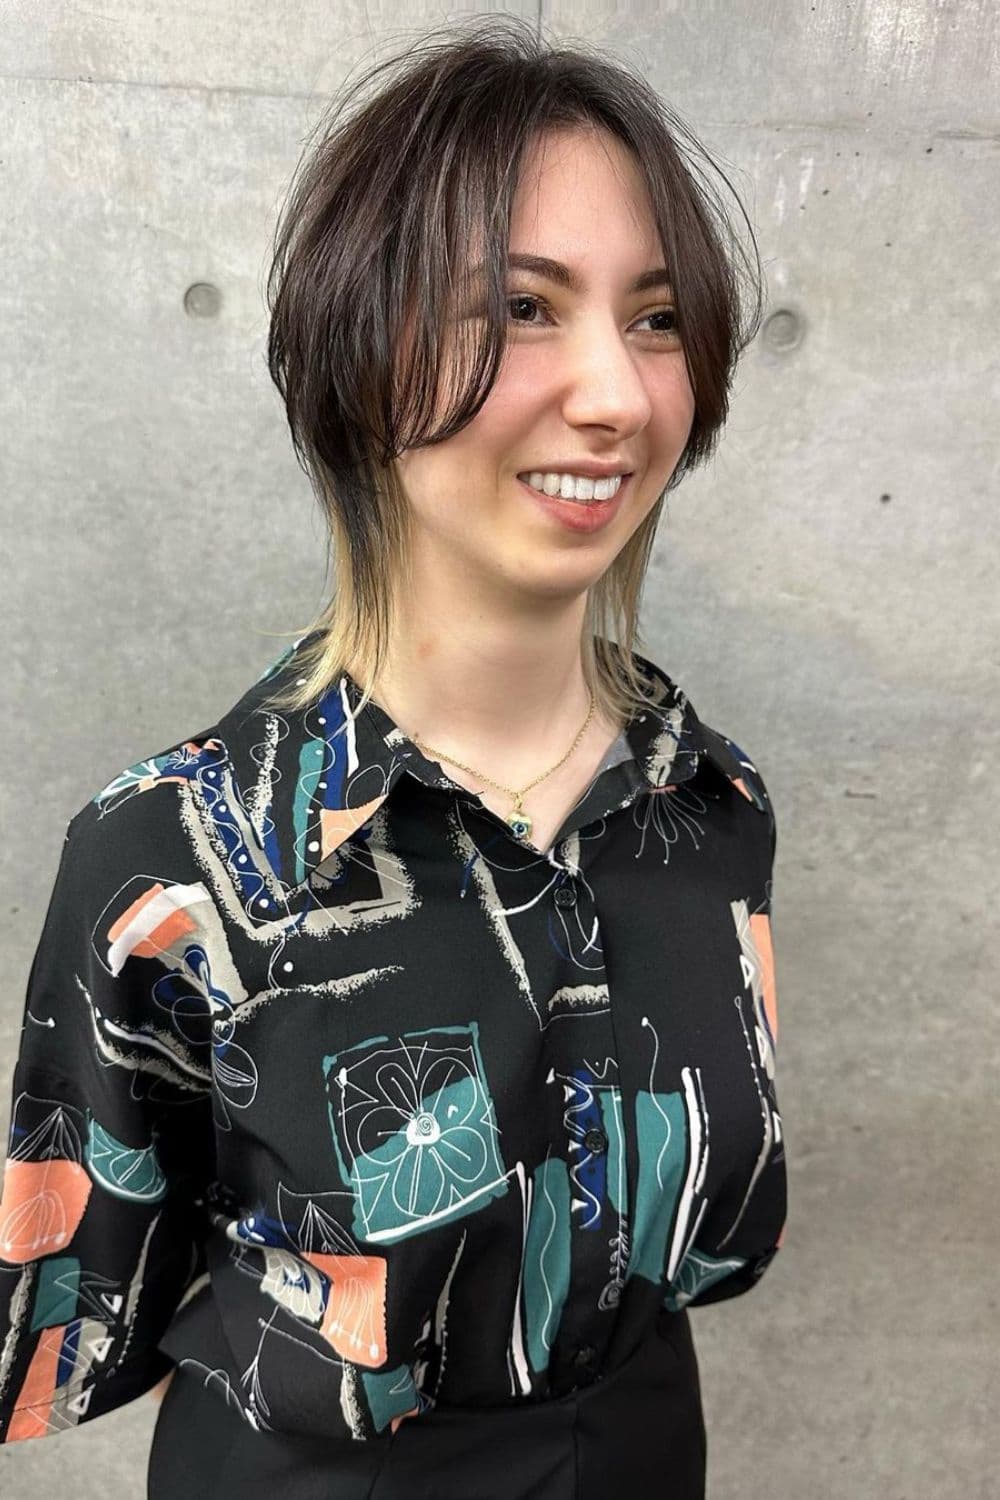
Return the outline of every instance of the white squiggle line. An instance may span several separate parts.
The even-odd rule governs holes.
[[[522,914],[535,908],[556,882],[558,876],[553,876],[552,880],[545,885],[533,896],[528,900],[516,906],[498,906],[497,914],[506,917]],[[495,861],[489,861],[492,868],[500,868]]]
[[[654,1072],[659,1049],[658,1035],[656,1029],[653,1024],[647,1016],[643,1016],[641,1020],[641,1026],[648,1028],[652,1032],[654,1043],[654,1050],[650,1065],[648,1079],[648,1088],[651,1095],[654,1093]]]
[[[582,952],[586,953],[593,950],[602,950],[601,945],[598,940],[599,936],[599,927],[597,917],[595,916],[592,927],[591,936],[584,945]]]
[[[259,1430],[251,1419],[236,1393],[232,1389],[228,1372],[223,1369],[213,1369],[192,1356],[183,1356],[177,1362],[178,1367],[196,1366],[201,1370],[206,1372],[206,1378],[202,1381],[203,1389],[208,1389],[210,1380],[217,1379],[225,1393],[227,1406],[232,1406],[246,1424],[254,1430]]]
[[[545,1196],[551,1209],[552,1215],[551,1225],[548,1237],[542,1247],[539,1258],[539,1266],[543,1284],[549,1304],[549,1309],[543,1322],[542,1331],[543,1344],[549,1352],[552,1348],[552,1343],[548,1335],[549,1326],[555,1315],[555,1305],[545,1267],[545,1254],[553,1239],[557,1222],[557,1213],[556,1206],[548,1188],[546,1180],[545,1191]],[[547,1152],[546,1161],[550,1158]]]
[[[664,1180],[661,1172],[661,1168],[664,1158],[668,1154],[672,1139],[673,1130],[670,1120],[661,1108],[660,1113],[663,1117],[666,1129],[666,1137],[657,1155],[656,1168],[656,1174],[657,1186],[661,1191],[664,1187]],[[657,1104],[657,1108],[660,1108],[658,1102],[654,1100]]]

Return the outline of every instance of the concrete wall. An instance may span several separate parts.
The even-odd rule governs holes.
[[[774,923],[781,1028],[778,1083],[789,1155],[789,1218],[783,1251],[754,1294],[693,1313],[709,1428],[709,1499],[991,1500],[1000,1494],[1000,1324],[995,1280],[998,1178],[996,907],[998,343],[998,10],[991,0],[820,0],[815,4],[559,4],[542,6],[544,27],[603,44],[642,69],[721,160],[755,223],[769,284],[769,321],[745,361],[718,461],[671,497],[646,595],[646,642],[709,721],[738,740],[764,771],[779,817]],[[4,994],[0,1008],[0,1058],[10,1080],[28,970],[69,815],[113,772],[212,722],[311,616],[325,586],[321,529],[264,369],[261,276],[277,204],[317,114],[355,62],[452,9],[355,4],[5,0],[0,9],[0,386],[5,658],[0,789]],[[4,1500],[64,1492],[69,1467],[76,1495],[141,1495],[156,1407],[145,1398],[69,1436],[0,1448]]]

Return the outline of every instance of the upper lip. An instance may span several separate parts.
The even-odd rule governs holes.
[[[581,459],[576,461],[557,461],[536,464],[517,472],[522,473],[538,472],[542,473],[553,472],[580,475],[596,479],[621,474],[628,474],[632,472],[625,464],[612,462],[603,462],[591,459]]]

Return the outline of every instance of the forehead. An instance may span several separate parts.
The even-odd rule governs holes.
[[[565,200],[566,207],[596,204],[606,208],[609,198],[632,200],[633,207],[641,210],[648,205],[648,190],[644,173],[631,150],[609,131],[596,127],[567,128],[545,130],[534,137],[522,158],[513,205],[513,217],[536,214],[543,204],[551,208],[553,199]]]
[[[671,285],[647,184],[628,149],[605,131],[562,131],[546,134],[533,144],[524,162],[512,206],[509,243],[505,260],[506,271],[520,270],[577,295],[584,291],[587,262],[592,266],[622,263],[628,295]],[[478,233],[465,271],[475,282],[483,279],[487,268],[481,257],[482,238]]]

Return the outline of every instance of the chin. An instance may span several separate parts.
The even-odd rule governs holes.
[[[539,555],[536,567],[529,573],[522,573],[515,583],[523,590],[537,597],[558,601],[570,602],[586,595],[601,578],[613,560],[613,554],[602,564],[589,557],[586,569],[580,566],[580,557],[567,556],[561,559],[551,557],[544,559]]]

